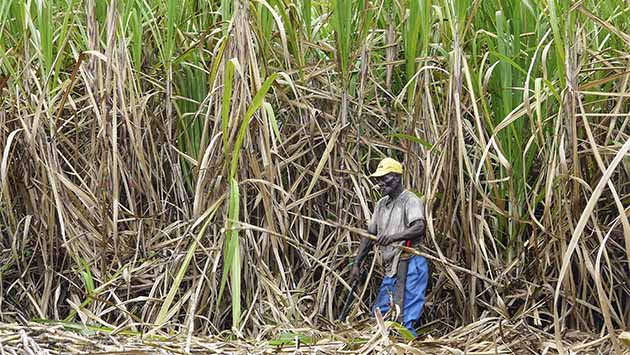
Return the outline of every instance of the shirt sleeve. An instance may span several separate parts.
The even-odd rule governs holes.
[[[405,206],[406,228],[410,227],[412,223],[418,220],[425,220],[425,216],[424,205],[420,199],[414,194],[407,200]]]

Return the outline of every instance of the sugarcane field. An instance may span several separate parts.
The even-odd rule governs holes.
[[[299,354],[534,355],[630,354],[630,0],[0,0],[0,355]]]

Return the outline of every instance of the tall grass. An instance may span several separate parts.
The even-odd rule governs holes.
[[[561,335],[568,329],[610,332],[627,327],[629,317],[627,276],[630,259],[629,89],[630,12],[623,0],[568,3],[562,1],[356,0],[324,2],[292,1],[18,1],[0,2],[0,187],[1,278],[0,321],[39,317],[155,332],[186,329],[211,334],[230,328],[237,335],[257,335],[272,325],[296,324],[323,327],[335,318],[340,308],[339,295],[346,293],[348,265],[359,241],[338,223],[364,228],[377,195],[366,176],[386,154],[404,160],[406,185],[426,199],[428,221],[425,251],[444,261],[471,270],[466,274],[435,262],[425,321],[439,320],[454,327],[491,314],[532,324],[556,335],[562,353]],[[375,277],[364,286],[366,300],[375,295]],[[364,318],[368,304],[365,300],[351,317]]]

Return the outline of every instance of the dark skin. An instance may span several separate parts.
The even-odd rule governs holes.
[[[425,225],[425,221],[421,219],[414,222],[406,229],[399,233],[388,235],[382,235],[378,237],[377,243],[382,246],[401,241],[412,240],[420,240],[424,233]],[[383,196],[389,196],[390,200],[397,198],[403,191],[403,188],[401,175],[394,173],[390,173],[382,177],[376,178],[377,185],[381,191]],[[351,280],[357,279],[360,275],[360,266],[362,261],[373,245],[373,241],[367,238],[363,238],[359,247],[358,253],[351,273]],[[373,235],[377,235],[377,231],[369,227],[368,232]]]

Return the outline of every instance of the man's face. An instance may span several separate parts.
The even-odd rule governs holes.
[[[399,183],[399,176],[394,173],[389,173],[381,177],[377,178],[377,185],[383,196],[388,195],[395,191]]]

